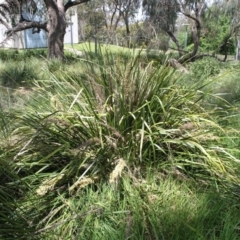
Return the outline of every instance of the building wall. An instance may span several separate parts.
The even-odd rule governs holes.
[[[0,39],[1,47],[10,48],[25,48],[24,33],[25,32],[19,32],[12,36],[10,39],[6,40],[6,34],[5,36],[6,28],[4,26],[0,25]]]
[[[40,31],[40,33],[36,33],[32,34],[32,29],[29,29],[24,31],[24,37],[25,47],[23,48],[40,48],[47,47],[47,35],[45,31],[43,30]]]
[[[75,44],[79,42],[78,29],[78,23],[77,8],[76,8],[72,7],[74,8],[70,8],[66,14],[68,22],[68,27],[67,25],[66,33],[64,39],[64,43],[73,44]]]

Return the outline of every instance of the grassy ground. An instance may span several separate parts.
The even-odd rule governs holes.
[[[64,240],[72,237],[74,232],[74,239],[137,239],[204,239],[239,239],[239,203],[235,202],[232,198],[228,198],[224,193],[217,192],[215,188],[208,188],[195,183],[190,180],[180,181],[178,179],[168,178],[164,179],[156,173],[149,173],[147,180],[135,181],[124,174],[117,189],[107,185],[103,185],[98,189],[89,188],[86,190],[79,191],[78,196],[65,202],[65,218],[71,220],[60,225],[55,231],[55,238],[51,239],[58,239],[64,236]],[[70,229],[70,225],[73,232],[67,233],[65,229]],[[52,229],[49,225],[50,239]]]
[[[4,53],[0,71],[1,90],[0,109],[0,239],[104,239],[240,239],[239,207],[240,185],[239,149],[238,96],[238,66],[228,65],[220,65],[211,59],[204,59],[188,66],[190,73],[185,75],[170,68],[142,58],[129,56],[125,59],[119,52],[115,46],[112,54],[106,49],[97,58],[91,54],[81,57],[68,55],[64,64],[57,61],[49,62],[35,54],[23,57]],[[84,49],[88,46],[79,45],[78,50]]]
[[[109,44],[97,44],[97,48],[99,48],[100,46],[102,52],[110,51],[114,53],[124,52],[129,53],[133,52],[133,50],[128,48],[123,47]],[[91,42],[85,42],[87,43],[75,44],[72,46],[73,45],[67,44],[66,43],[65,48],[72,48],[76,50],[83,51],[89,51],[94,52],[95,50],[95,44]]]

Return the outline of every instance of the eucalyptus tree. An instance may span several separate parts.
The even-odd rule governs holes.
[[[105,42],[109,42],[113,43],[112,40],[113,39],[120,20],[120,16],[119,16],[117,8],[111,1],[105,0],[106,1],[98,0],[92,0],[87,3],[81,8],[78,8],[78,18],[80,22],[79,26],[83,36],[82,37],[84,40],[89,39],[87,40],[94,38],[100,31],[102,35]]]
[[[97,36],[101,31],[101,35],[105,37],[106,30],[105,28],[106,22],[104,14],[102,9],[104,4],[102,1],[98,0],[91,0],[85,4],[80,8],[78,8],[78,13],[79,25],[79,29],[81,32],[81,36],[82,40],[89,40],[97,38]]]
[[[9,38],[14,34],[20,31],[28,29],[32,29],[32,33],[39,32],[43,30],[47,32],[48,40],[48,52],[49,58],[63,59],[64,55],[64,36],[66,31],[67,23],[66,14],[67,10],[82,3],[90,1],[90,0],[26,0],[3,0],[0,5],[0,21],[7,29],[6,33],[6,37]],[[36,20],[33,16],[37,14],[41,20]],[[26,18],[26,12],[29,13]]]
[[[212,2],[211,7],[207,10],[206,14],[205,27],[206,31],[205,36],[207,38],[211,37],[216,39],[211,41],[211,45],[216,45],[212,54],[213,56],[220,51],[221,53],[225,55],[223,61],[227,59],[229,52],[233,52],[234,44],[234,38],[236,39],[237,47],[237,57],[239,61],[240,55],[240,42],[239,38],[240,32],[240,0],[216,0]],[[214,44],[213,43],[214,40]]]
[[[113,38],[114,39],[115,38],[117,39],[116,31],[119,24],[121,20],[121,15],[119,14],[118,5],[114,0],[106,0],[103,2],[103,6],[102,8],[106,21],[105,21],[108,39],[111,41],[109,42],[114,42]],[[118,42],[117,40],[116,42]]]
[[[127,40],[126,42],[128,47],[130,47],[130,43],[131,25],[135,19],[141,5],[141,0],[105,0],[103,6],[103,12],[105,13],[106,21],[106,26],[110,34],[116,34],[116,30],[119,25],[123,24],[125,27],[125,36]]]
[[[148,0],[144,0],[143,5],[144,9],[149,21],[154,25],[156,29],[159,29],[165,32],[172,40],[176,44],[179,54],[179,61],[182,62],[187,61],[194,58],[199,50],[202,25],[202,18],[207,7],[207,0]],[[194,46],[191,52],[186,54],[174,33],[175,32],[176,22],[180,14],[184,16],[187,20],[187,24],[191,30],[192,37]]]
[[[112,0],[113,4],[115,4],[116,7],[119,12],[119,14],[122,18],[124,22],[126,30],[127,44],[128,47],[130,47],[130,21],[132,17],[133,19],[136,15],[140,6],[140,0]]]
[[[144,0],[143,3],[143,7],[147,16],[149,17],[147,19],[149,26],[150,24],[150,28],[154,29],[154,32],[159,31],[163,31],[167,33],[172,39],[178,47],[180,54],[182,54],[180,45],[178,41],[174,36],[173,32],[174,32],[178,11],[178,6],[175,1],[176,0],[156,0],[158,1],[152,0]]]
[[[84,8],[78,10],[78,11],[82,18],[85,23],[85,28],[89,34],[89,36],[94,35],[95,21],[97,20],[96,24],[98,29],[102,28],[101,29],[101,33],[105,34],[105,39],[108,42],[114,43],[117,36],[117,28],[124,26],[125,30],[124,31],[125,39],[127,39],[126,44],[129,47],[130,43],[131,26],[134,21],[137,14],[141,5],[141,0],[103,0],[105,1],[99,0],[92,0],[86,4],[85,4]]]
[[[237,52],[236,57],[237,55],[237,60],[240,60],[240,38],[239,40],[240,34],[240,1],[238,0],[227,0],[229,1],[224,0],[222,6],[223,4],[223,7],[227,13],[231,17],[232,21],[231,22],[231,30],[229,36],[229,38],[233,36],[236,38],[237,46]]]

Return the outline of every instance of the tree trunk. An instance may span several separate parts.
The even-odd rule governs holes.
[[[173,42],[174,42],[177,47],[179,55],[179,58],[183,56],[184,52],[178,40],[175,36],[172,31],[168,30],[166,32],[169,36]]]
[[[239,62],[240,58],[240,40],[237,39],[237,49],[236,60],[238,60]]]
[[[64,56],[64,38],[65,30],[62,30],[61,28],[57,28],[55,29],[51,29],[48,34],[48,55],[49,59],[58,59],[62,60]]]
[[[62,60],[64,56],[64,37],[66,30],[67,25],[65,13],[63,5],[52,5],[48,7],[48,13],[49,21],[47,25],[48,35],[48,55],[49,59],[57,59]]]
[[[200,43],[200,32],[201,28],[200,24],[196,23],[196,27],[192,29],[192,34],[194,45],[193,52],[192,50],[191,57],[194,57],[197,53],[199,49]]]
[[[130,30],[128,16],[125,16],[124,19],[126,29],[127,43],[127,47],[130,48],[131,47],[130,34]]]

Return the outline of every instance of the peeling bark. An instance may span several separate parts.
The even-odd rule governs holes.
[[[64,6],[62,1],[62,4],[57,3],[54,3],[47,7],[48,16],[49,20],[47,26],[48,40],[49,58],[52,59],[54,58],[63,59],[64,55],[64,37],[67,25],[65,14]]]

